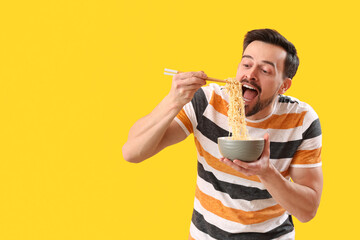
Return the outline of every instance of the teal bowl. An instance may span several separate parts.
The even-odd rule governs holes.
[[[264,148],[265,140],[262,138],[246,140],[232,140],[231,137],[219,137],[218,140],[218,145],[220,152],[222,156],[228,159],[233,160],[238,159],[246,162],[250,162],[258,160],[262,153]]]

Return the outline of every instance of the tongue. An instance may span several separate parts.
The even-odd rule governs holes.
[[[243,93],[243,97],[247,99],[247,100],[251,100],[254,99],[257,95],[257,91],[249,89],[246,89]]]

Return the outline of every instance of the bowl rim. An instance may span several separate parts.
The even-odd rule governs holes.
[[[263,141],[266,139],[262,138],[258,138],[244,139],[240,140],[242,139],[231,139],[231,136],[224,136],[222,137],[218,137],[218,140],[232,141],[237,142],[252,142]]]

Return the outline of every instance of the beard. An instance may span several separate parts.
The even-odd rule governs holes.
[[[271,104],[278,94],[277,95],[277,90],[272,96],[268,98],[263,100],[258,95],[258,99],[254,106],[255,107],[250,108],[249,105],[246,105],[245,108],[245,116],[248,117],[252,116],[269,106]]]

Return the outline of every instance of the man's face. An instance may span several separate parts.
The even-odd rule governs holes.
[[[281,47],[259,41],[254,41],[248,45],[243,54],[242,59],[238,67],[236,78],[238,80],[243,84],[243,96],[245,103],[245,113],[248,118],[254,120],[264,118],[272,112],[273,106],[276,96],[280,93],[284,93],[284,82],[292,80],[288,79],[284,80],[283,76],[284,64],[286,56],[286,51]]]

